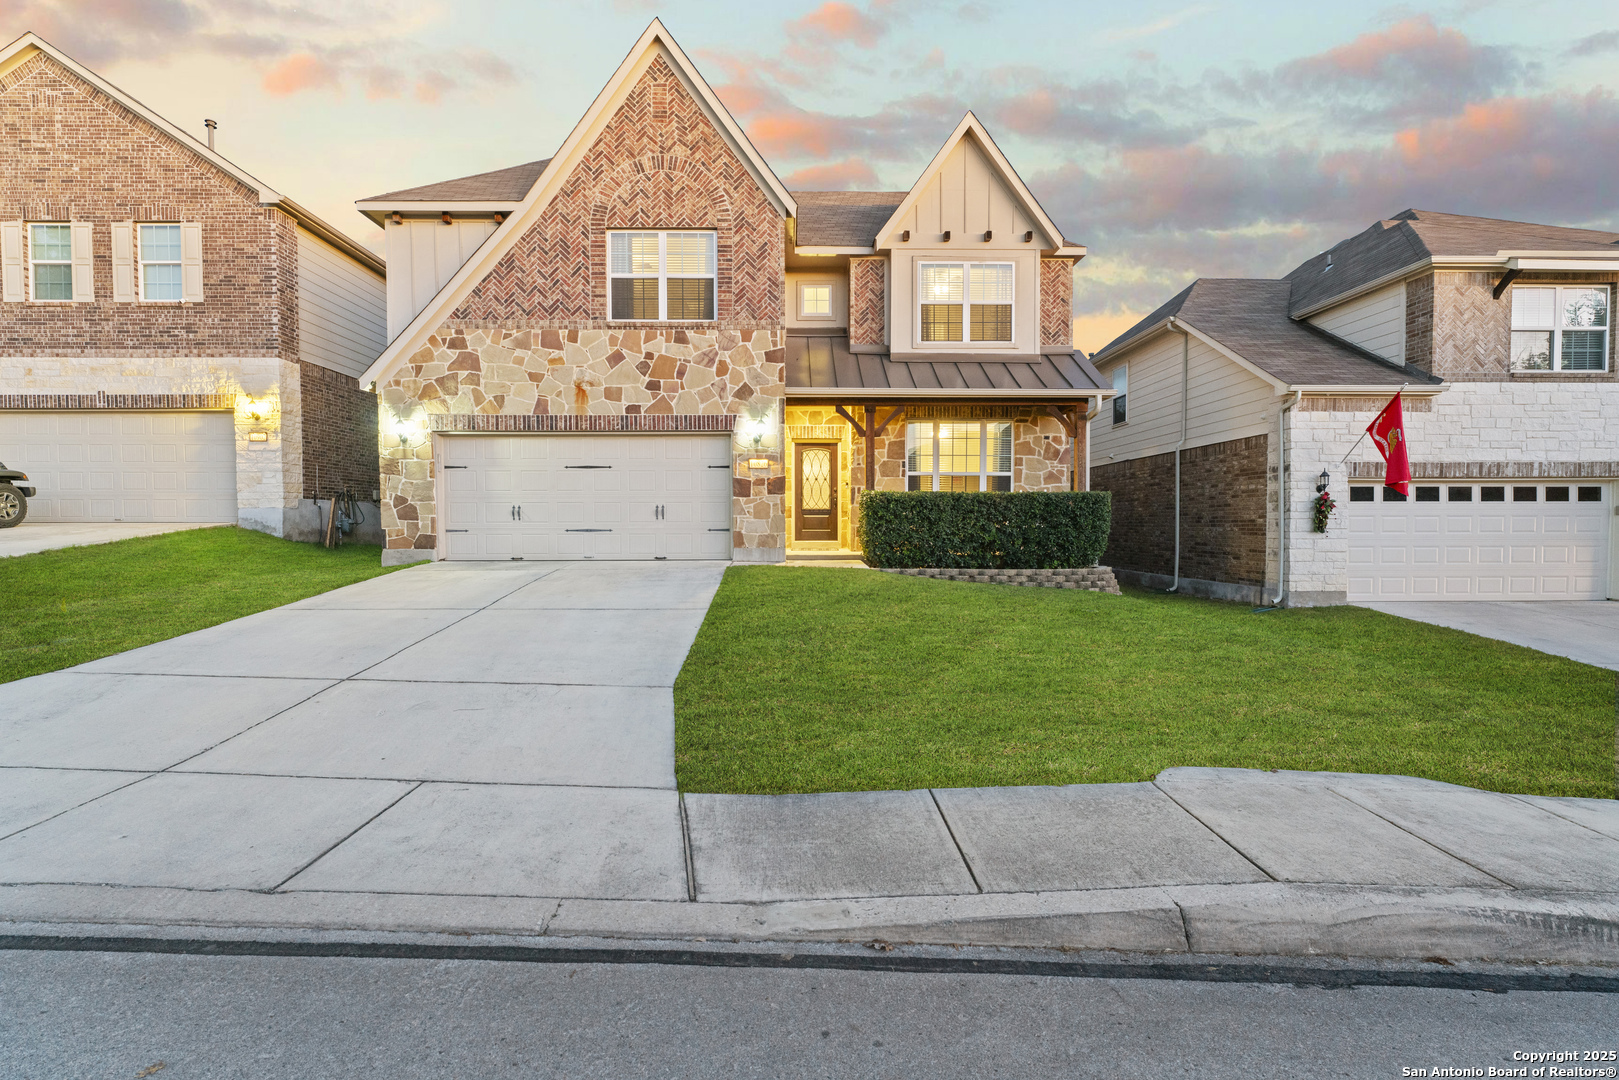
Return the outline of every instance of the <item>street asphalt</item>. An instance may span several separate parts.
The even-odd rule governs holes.
[[[1141,950],[1619,962],[1619,801],[1517,797],[1406,777],[1179,768],[1148,783],[753,796],[678,793],[674,775],[672,686],[723,573],[724,563],[435,564],[414,568],[72,669],[0,686],[0,921],[803,940],[878,937],[907,941]]]

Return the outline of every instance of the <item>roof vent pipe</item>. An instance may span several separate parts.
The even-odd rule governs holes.
[[[212,119],[205,119],[204,122],[206,133],[207,145],[211,152],[215,147],[215,132],[218,126],[216,121]]]

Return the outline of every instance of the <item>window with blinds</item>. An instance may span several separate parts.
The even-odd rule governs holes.
[[[1515,286],[1512,290],[1511,366],[1513,371],[1607,371],[1610,296],[1608,287]]]
[[[713,321],[716,317],[717,241],[713,232],[633,231],[608,233],[610,319],[625,321]]]
[[[976,421],[972,422],[928,422],[907,424],[907,489],[914,491],[1010,491],[1012,468],[1012,426],[1010,422]]]
[[[966,342],[1012,342],[1013,336],[1014,266],[1010,263],[955,263],[923,262],[918,267],[918,323],[920,340],[924,342],[959,343]]]

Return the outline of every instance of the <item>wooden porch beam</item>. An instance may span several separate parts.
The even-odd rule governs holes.
[[[875,434],[878,436],[882,436],[893,422],[906,414],[907,408],[904,404],[893,409],[877,428]]]
[[[859,437],[865,438],[866,432],[860,423],[846,409],[842,404],[834,406],[836,414],[842,417],[852,426]]]
[[[1521,274],[1521,270],[1515,268],[1505,271],[1494,287],[1492,296],[1498,301],[1508,287]]]

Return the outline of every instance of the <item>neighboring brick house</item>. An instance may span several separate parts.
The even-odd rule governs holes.
[[[388,230],[391,344],[361,380],[376,386],[383,410],[384,559],[728,558],[777,562],[791,549],[831,551],[854,544],[851,506],[866,486],[1057,490],[1085,486],[1085,413],[1110,392],[1071,345],[1072,268],[1085,251],[1062,238],[975,118],[967,115],[911,192],[788,192],[659,22],[654,21],[554,158],[375,197],[356,205]]]
[[[1180,591],[1249,601],[1298,605],[1407,600],[1601,599],[1619,597],[1619,530],[1613,523],[1619,464],[1619,391],[1611,315],[1619,269],[1619,234],[1408,210],[1332,247],[1279,280],[1199,280],[1091,358],[1118,391],[1113,419],[1093,432],[1093,486],[1114,492],[1114,530],[1105,559],[1123,579],[1167,588],[1175,582],[1178,538]],[[1414,484],[1406,499],[1383,487],[1384,464],[1369,439],[1351,452],[1360,435],[1401,385]],[[1338,506],[1325,533],[1312,532],[1312,506],[1323,469]],[[1180,472],[1179,528],[1175,487],[1177,446]]]
[[[0,51],[0,119],[7,141],[0,176],[0,462],[26,470],[37,489],[28,520],[230,522],[289,538],[316,539],[321,515],[313,501],[345,491],[373,500],[377,486],[376,400],[356,380],[385,345],[383,261],[31,33]]]

